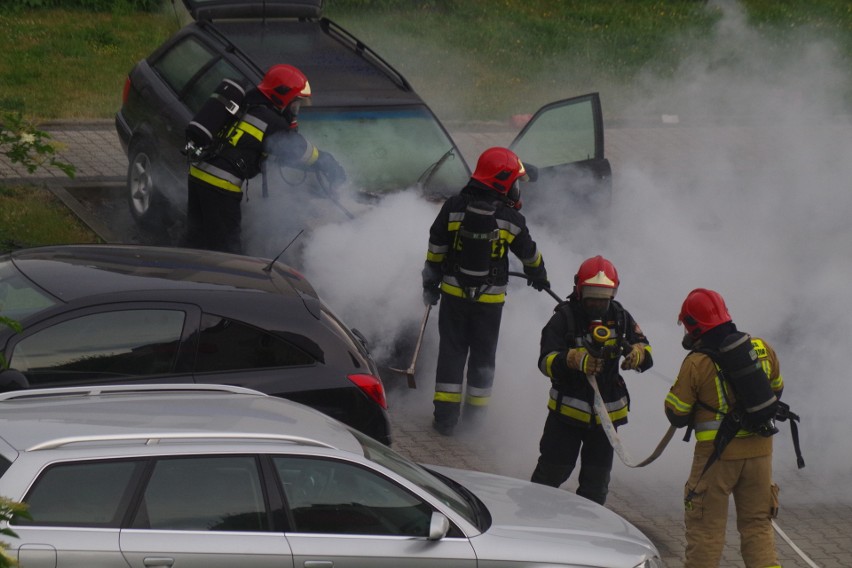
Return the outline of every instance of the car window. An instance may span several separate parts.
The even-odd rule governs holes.
[[[115,528],[119,527],[132,489],[131,482],[143,464],[142,460],[129,461],[103,461],[82,463],[78,462],[54,465],[44,470],[23,500],[27,505],[31,519],[19,519],[16,524],[32,526],[53,526]]]
[[[34,333],[18,342],[10,356],[10,366],[24,373],[32,386],[68,382],[84,379],[88,380],[109,379],[117,377],[135,377],[168,373],[173,370],[179,347],[179,343],[186,314],[181,310],[139,309],[90,314],[62,322]]]
[[[368,193],[377,195],[407,189],[421,182],[427,192],[445,195],[457,192],[468,180],[470,174],[466,164],[446,133],[426,107],[410,107],[402,109],[379,108],[344,111],[321,111],[317,109],[303,109],[300,121],[300,132],[320,148],[330,152],[340,159],[351,182]]]
[[[203,103],[211,94],[221,79],[226,76],[239,76],[232,66],[221,61],[220,56],[193,36],[188,36],[173,46],[151,65],[178,96],[185,97],[185,102],[193,113],[197,112]],[[204,70],[200,81],[194,83],[185,95],[183,90]]]
[[[21,320],[27,316],[57,304],[57,302],[41,291],[20,273],[11,261],[1,261],[0,266],[0,315],[16,320]]]
[[[1,479],[3,475],[8,469],[11,465],[12,462],[8,459],[3,456],[0,456],[0,477]]]
[[[388,535],[415,536],[426,537],[428,533],[432,508],[412,494],[375,472],[349,463],[322,459],[285,457],[274,457],[273,460],[284,490],[292,517],[294,532],[313,533]]]
[[[269,520],[265,508],[256,459],[251,456],[203,457],[165,458],[157,461],[144,492],[140,505],[131,526],[136,529],[223,531],[270,531]]]
[[[217,55],[194,37],[189,36],[177,43],[151,65],[161,76],[166,83],[177,93],[181,93],[187,84],[202,68],[213,60]]]
[[[420,465],[401,456],[392,449],[357,431],[352,431],[353,436],[357,438],[362,447],[366,458],[391,470],[427,491],[436,498],[472,523],[477,524],[477,515],[471,503],[448,485]]]
[[[541,168],[593,159],[596,157],[595,102],[591,97],[573,99],[564,103],[546,107],[534,118],[535,122],[529,124],[524,131],[512,145],[511,149],[522,158]]]
[[[315,360],[303,351],[284,340],[268,332],[235,320],[204,313],[202,320],[201,329],[195,368],[195,372],[211,372],[229,370],[298,366],[315,364]]]
[[[184,102],[193,114],[197,113],[208,99],[222,80],[225,78],[235,79],[244,85],[248,83],[233,66],[224,59],[219,59],[192,83],[184,96]]]

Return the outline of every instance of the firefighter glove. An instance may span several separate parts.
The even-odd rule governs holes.
[[[424,305],[431,305],[433,306],[437,304],[440,298],[440,288],[436,287],[423,287],[423,301]]]
[[[421,272],[423,288],[428,288],[437,287],[440,285],[442,278],[442,273],[439,267],[428,261],[426,261]]]
[[[580,371],[589,375],[597,375],[603,368],[603,360],[593,356],[585,349],[579,348],[573,348],[568,350],[566,358],[566,363],[568,368]]]
[[[645,349],[646,345],[642,343],[631,344],[629,351],[624,356],[624,358],[621,364],[621,369],[626,370],[637,370],[643,362],[645,358]]]
[[[527,284],[535,289],[535,290],[540,291],[550,289],[550,284],[545,274],[545,277],[541,278],[528,279]]]
[[[320,150],[318,156],[313,165],[315,169],[325,175],[331,185],[333,186],[346,181],[346,174],[344,169],[330,153]]]

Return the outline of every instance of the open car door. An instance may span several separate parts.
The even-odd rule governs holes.
[[[599,213],[610,205],[612,189],[611,167],[604,155],[603,120],[599,93],[593,93],[551,103],[536,112],[510,146],[522,161],[538,167],[538,180],[522,188],[524,214],[555,213],[570,217],[580,213]]]

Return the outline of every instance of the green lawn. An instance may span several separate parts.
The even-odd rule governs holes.
[[[719,51],[713,66],[737,63],[726,58],[714,29],[722,17],[716,3],[692,0],[365,0],[325,0],[325,14],[359,37],[405,74],[442,119],[493,119],[531,110],[552,99],[594,91],[602,92],[608,113],[615,114],[643,95],[642,85],[647,77],[671,78],[698,55]],[[126,71],[185,23],[187,14],[169,4],[158,13],[94,13],[65,10],[4,10],[0,18],[0,110],[19,110],[35,118],[111,118],[119,104]],[[800,54],[816,41],[830,41],[840,60],[852,57],[852,5],[846,0],[783,1],[748,0],[741,3],[743,22],[776,53]],[[844,101],[852,106],[851,86],[844,83]]]

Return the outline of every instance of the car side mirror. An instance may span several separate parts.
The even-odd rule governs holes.
[[[0,370],[0,392],[5,392],[28,389],[30,384],[24,374],[17,370],[9,368]]]
[[[448,518],[443,514],[437,511],[433,511],[430,522],[428,540],[439,540],[445,537],[449,530],[450,526]]]

